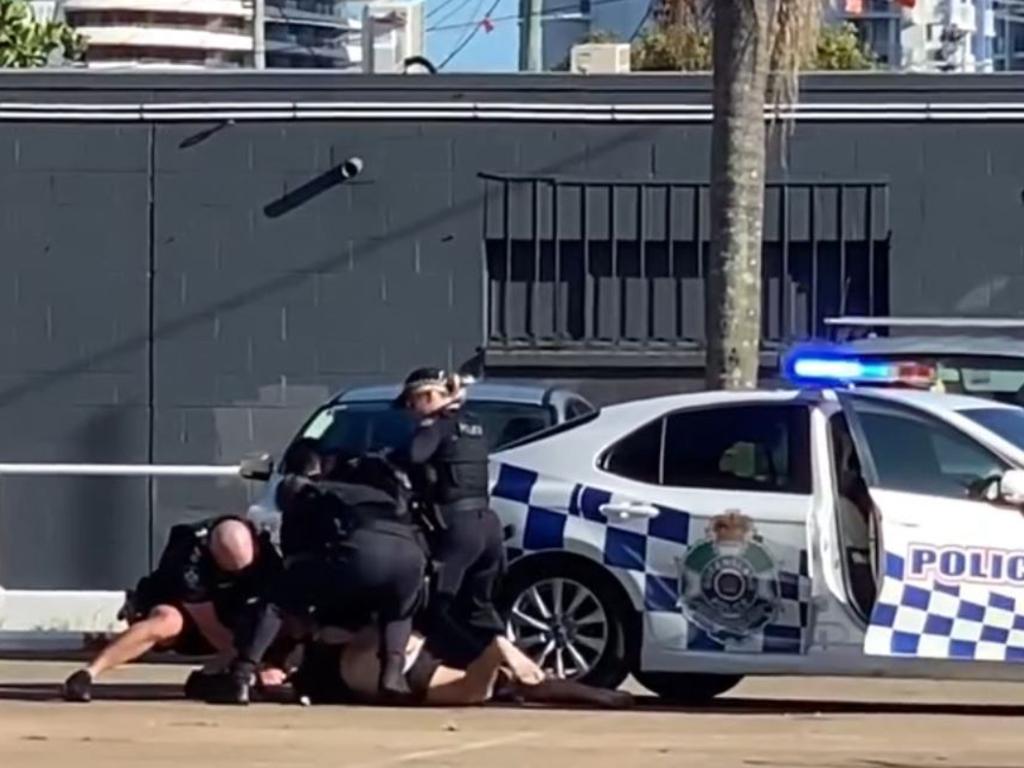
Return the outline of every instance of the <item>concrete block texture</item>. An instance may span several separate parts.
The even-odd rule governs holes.
[[[315,405],[343,387],[396,380],[416,365],[461,365],[475,356],[508,302],[509,331],[520,335],[674,336],[703,333],[703,268],[709,220],[707,198],[684,185],[708,183],[710,124],[697,120],[428,120],[400,115],[389,118],[114,120],[56,118],[0,121],[0,408],[0,455],[4,460],[233,463],[249,451],[280,451]],[[897,314],[1018,314],[1024,281],[1023,154],[1019,120],[805,120],[769,148],[771,182],[879,182],[869,222],[863,192],[822,192],[813,205],[806,192],[792,191],[784,224],[779,192],[770,192],[766,207],[768,333],[780,331],[781,232],[802,243],[788,267],[809,272],[807,245],[814,238],[832,243],[820,263],[838,262],[837,239],[884,244],[887,255],[887,301]],[[0,585],[11,588],[113,588],[129,585],[149,564],[175,520],[242,509],[255,490],[235,481],[8,478],[0,478]],[[304,102],[401,105],[414,102],[707,105],[707,80],[679,78],[567,78],[524,80],[374,78],[209,75],[197,79],[155,74],[122,79],[98,74],[23,73],[0,78],[0,100],[6,103],[120,105]],[[888,78],[808,80],[804,103],[871,105],[1023,102],[1024,80]],[[539,370],[534,377],[576,383],[601,401],[673,390],[672,378],[602,380]],[[639,260],[636,240],[650,241],[642,269],[615,279],[607,240],[615,231],[618,258]],[[484,182],[480,173],[525,175],[510,191],[507,228],[497,182]],[[679,182],[675,190],[619,188],[611,217],[607,182]],[[536,256],[531,179],[541,179],[539,232],[546,242]],[[810,313],[813,296],[791,295],[785,312]],[[346,180],[341,167],[353,157],[362,160],[362,173]],[[555,282],[553,232],[565,243]],[[814,299],[828,310],[840,292],[829,288]],[[496,276],[508,266],[511,280],[502,300]],[[585,323],[584,284],[598,309]],[[567,182],[552,201],[549,180]],[[541,286],[529,283],[538,257]],[[506,236],[516,256],[505,265]],[[846,253],[863,261],[863,245]]]

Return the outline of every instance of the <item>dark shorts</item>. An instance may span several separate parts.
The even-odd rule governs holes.
[[[426,643],[424,643],[412,665],[406,673],[406,681],[416,700],[421,702],[426,700],[432,678],[436,671],[441,665],[441,661],[429,651]]]
[[[300,689],[299,694],[308,695],[312,703],[363,703],[363,697],[349,688],[341,677],[340,664],[345,646],[313,644],[306,647],[296,682]],[[426,700],[432,678],[441,663],[424,644],[413,663],[406,673],[406,681],[416,701],[421,702]]]
[[[153,651],[159,653],[167,653],[172,652],[184,656],[211,656],[216,654],[216,650],[204,636],[190,614],[186,611],[181,603],[165,602],[158,605],[166,605],[175,609],[181,614],[183,621],[182,629],[179,635],[168,644],[155,646]],[[153,611],[151,607],[140,620],[144,619]]]

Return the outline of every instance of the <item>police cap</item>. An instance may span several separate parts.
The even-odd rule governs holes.
[[[401,393],[395,402],[395,406],[404,406],[409,396],[419,392],[434,390],[444,393],[449,391],[449,376],[443,369],[430,367],[417,368],[409,374],[404,381]]]

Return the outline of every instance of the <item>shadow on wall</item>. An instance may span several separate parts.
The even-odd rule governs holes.
[[[150,525],[147,485],[145,478],[61,477],[6,476],[2,480],[2,505],[0,509],[0,583],[9,588],[40,589],[61,589],[73,584],[76,589],[124,589],[148,568],[148,533]],[[145,451],[145,408],[127,407],[100,407],[74,432],[66,449],[71,456],[87,456],[96,462],[117,462]]]
[[[986,314],[1016,317],[1020,314],[1021,301],[1024,296],[1024,276],[998,275],[972,287],[955,302],[955,314],[964,315]]]
[[[219,314],[241,308],[303,281],[309,272],[327,271],[347,263],[353,258],[352,251],[346,250],[306,266],[303,273],[280,274],[190,314],[157,326],[152,339],[157,340],[210,321]],[[149,334],[137,336],[107,347],[96,353],[73,360],[41,376],[0,391],[0,407],[9,407],[29,392],[36,393],[99,364],[138,349],[151,341]],[[364,260],[378,255],[399,242],[446,221],[455,220],[483,204],[485,196],[481,193],[455,206],[441,201],[436,212],[377,239],[359,244],[353,257]],[[317,195],[336,186],[345,174],[345,166],[359,158],[353,158],[288,194],[263,206],[263,214],[270,218],[278,217],[304,204]],[[537,174],[551,174],[584,161],[590,162],[639,137],[648,129],[642,125],[618,135],[602,145],[582,147],[579,152],[538,169]],[[207,138],[212,141],[231,134],[227,132],[212,132]]]
[[[69,503],[60,506],[66,517],[66,532],[58,539],[64,545],[70,573],[89,574],[93,588],[121,588],[148,567],[148,535],[151,523],[148,500],[148,481],[144,478],[77,477],[67,480]],[[94,457],[95,462],[116,462],[140,452],[139,441],[146,433],[139,429],[139,417],[145,418],[141,408],[99,408],[96,413],[75,435],[74,455]]]

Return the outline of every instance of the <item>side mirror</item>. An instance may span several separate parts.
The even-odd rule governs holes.
[[[273,473],[273,461],[270,454],[263,454],[256,456],[246,457],[240,462],[239,473],[242,478],[250,480],[261,481],[268,481],[271,477]]]
[[[1020,507],[1024,505],[1024,470],[1012,469],[1005,472],[999,481],[999,495],[1000,499],[1009,504]]]

